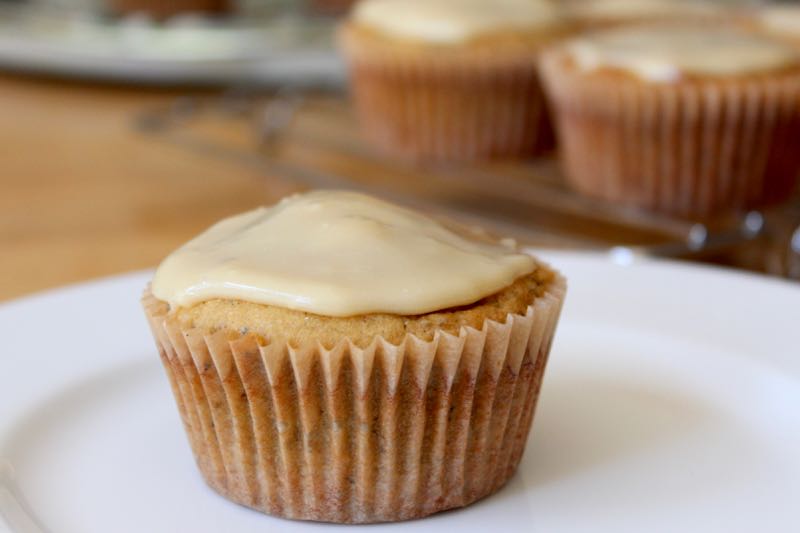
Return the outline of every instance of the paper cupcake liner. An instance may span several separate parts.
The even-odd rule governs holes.
[[[486,321],[481,331],[465,326],[457,336],[439,330],[429,343],[410,334],[396,346],[378,338],[364,349],[345,338],[330,350],[319,345],[293,346],[281,341],[265,342],[238,331],[183,329],[168,314],[168,306],[147,292],[142,300],[197,463],[206,483],[226,498],[269,514],[288,518],[345,523],[361,523],[409,519],[468,504],[492,493],[504,485],[519,464],[528,435],[550,346],[565,293],[565,282],[559,275],[544,295],[536,299],[524,315],[510,314],[505,323]]]
[[[434,54],[410,54],[405,51],[392,52],[384,47],[375,48],[345,28],[342,32],[342,48],[349,63],[352,95],[365,138],[390,155],[415,160],[462,161],[498,158],[517,158],[528,157],[553,148],[554,138],[546,102],[537,71],[536,53],[504,58],[481,53],[445,54],[442,58]]]
[[[542,63],[543,76],[554,110],[563,167],[569,184],[582,193],[612,201],[686,217],[701,218],[722,212],[744,210],[782,202],[792,193],[800,173],[800,73],[783,73],[736,80],[686,81],[673,84],[647,84],[620,74],[586,74],[575,71],[558,53],[548,53]]]

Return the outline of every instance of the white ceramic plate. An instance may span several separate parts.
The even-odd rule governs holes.
[[[103,16],[100,10],[77,6],[72,9],[61,9],[39,2],[4,2],[0,0],[0,65],[4,68],[70,77],[152,84],[237,84],[248,83],[278,85],[340,86],[344,79],[344,67],[334,50],[332,36],[334,23],[331,19],[306,17],[290,13],[268,15],[245,11],[236,19],[206,19],[195,17],[183,17],[164,24],[156,24],[135,16],[118,19]]]
[[[638,262],[622,267],[598,255],[546,254],[569,278],[570,289],[527,452],[517,476],[497,494],[470,507],[411,522],[364,527],[363,531],[469,532],[674,531],[797,531],[800,477],[800,286],[751,276],[666,262]],[[52,533],[343,531],[349,527],[287,521],[268,517],[233,504],[207,489],[196,471],[173,401],[138,304],[138,296],[149,275],[143,272],[53,291],[0,306],[0,337],[3,349],[0,371],[0,461],[4,461],[0,506],[18,532],[40,531],[25,514],[31,514]]]

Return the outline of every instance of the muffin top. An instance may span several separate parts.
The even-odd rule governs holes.
[[[727,28],[719,28],[667,25],[663,26],[646,26],[596,32],[571,41],[566,46],[567,54],[580,70],[589,72],[604,68],[624,71],[646,81],[659,82],[677,81],[686,75],[720,77],[762,73],[792,67],[798,63],[797,52],[790,46],[762,36]]]
[[[800,38],[800,5],[775,5],[764,7],[759,14],[759,20],[762,26],[768,31],[783,35],[789,37],[795,37]]]
[[[432,340],[439,331],[457,336],[466,326],[480,331],[487,320],[505,324],[509,315],[523,315],[536,300],[563,287],[563,281],[554,271],[543,265],[536,265],[531,273],[521,276],[508,287],[469,305],[449,308],[418,315],[402,315],[387,313],[371,313],[353,316],[331,317],[287,308],[230,299],[212,299],[187,307],[179,308],[171,315],[185,328],[199,328],[206,331],[223,330],[255,335],[265,340],[282,339],[295,346],[319,343],[330,349],[345,338],[357,346],[366,347],[379,337],[393,344],[398,344],[409,334],[426,341]],[[162,309],[161,314],[167,314],[169,309]],[[166,302],[158,304],[167,307]]]
[[[628,21],[654,18],[689,17],[714,15],[722,12],[723,7],[706,2],[687,0],[574,0],[568,3],[568,13],[572,16],[580,19],[593,20],[600,22],[621,21]]]
[[[216,299],[241,301],[333,317],[341,317],[375,313],[417,315],[473,303],[512,285],[515,280],[534,271],[537,265],[531,257],[506,246],[459,235],[429,217],[362,194],[339,191],[317,191],[286,198],[274,206],[261,208],[223,220],[167,257],[158,268],[152,283],[152,293],[157,298],[168,303],[173,310]]]
[[[558,24],[562,19],[560,9],[549,0],[361,0],[354,9],[350,19],[359,26],[368,28],[389,37],[434,44],[459,44],[484,35],[505,31],[520,31],[544,29]]]

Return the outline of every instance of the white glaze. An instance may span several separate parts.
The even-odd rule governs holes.
[[[411,315],[472,303],[509,285],[517,278],[532,271],[535,265],[532,258],[505,246],[474,241],[454,233],[428,217],[362,194],[338,191],[317,191],[287,198],[270,208],[260,208],[221,221],[167,257],[158,268],[152,284],[152,294],[174,307],[186,306],[212,298],[237,299],[301,310],[328,316],[347,316],[378,312]]]
[[[765,7],[760,14],[760,20],[762,25],[769,31],[790,37],[795,37],[800,38],[800,5],[776,5]]]
[[[699,16],[706,16],[721,13],[722,9],[718,6],[704,2],[688,0],[576,0],[569,4],[568,10],[571,15],[580,18],[601,21],[645,19],[662,17]]]
[[[355,22],[390,36],[442,44],[455,44],[495,30],[536,28],[545,27],[558,23],[561,17],[559,8],[547,0],[363,0],[354,9],[352,17]]]
[[[644,80],[658,82],[669,82],[680,78],[683,73],[719,76],[737,75],[766,71],[791,65],[797,61],[797,53],[791,47],[767,38],[729,29],[665,26],[661,27],[628,28],[594,33],[567,43],[567,51],[581,70],[590,71],[606,67],[618,68],[634,74]]]

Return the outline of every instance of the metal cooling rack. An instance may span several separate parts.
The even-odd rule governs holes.
[[[156,138],[177,144],[200,155],[229,159],[231,163],[258,169],[266,177],[297,188],[343,188],[364,191],[421,210],[451,218],[460,223],[483,226],[495,234],[512,236],[522,244],[543,247],[607,250],[616,260],[627,261],[637,256],[682,258],[728,265],[800,280],[800,197],[781,207],[700,221],[674,218],[638,209],[621,207],[577,194],[565,186],[553,155],[523,162],[458,165],[422,165],[388,159],[363,142],[348,104],[342,95],[311,95],[291,90],[268,93],[233,88],[220,96],[187,97],[176,99],[171,106],[149,110],[138,117],[137,127]]]

